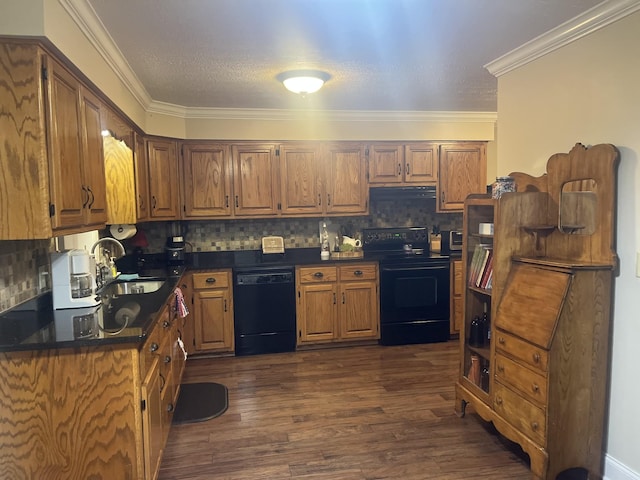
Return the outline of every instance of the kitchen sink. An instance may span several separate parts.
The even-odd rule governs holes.
[[[117,281],[110,284],[107,288],[110,294],[115,296],[137,294],[151,293],[157,291],[164,285],[165,281],[164,279],[136,279],[138,280],[126,281]]]

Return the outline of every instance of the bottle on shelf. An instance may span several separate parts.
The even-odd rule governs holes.
[[[482,326],[482,330],[481,334],[482,338],[482,343],[486,346],[490,346],[491,333],[490,320],[487,303],[484,303],[484,310],[480,322]]]
[[[469,337],[469,345],[473,347],[479,347],[483,346],[480,319],[480,317],[476,315],[473,318],[470,324]]]

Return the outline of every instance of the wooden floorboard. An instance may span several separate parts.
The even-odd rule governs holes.
[[[389,347],[374,345],[244,357],[189,359],[183,383],[214,381],[226,385],[229,391],[229,408],[222,416],[205,422],[173,426],[164,453],[159,480],[249,480],[254,479],[367,480],[391,479],[414,480],[442,479],[530,480],[526,455],[471,412],[461,419],[454,414],[454,387],[458,366],[458,342]]]

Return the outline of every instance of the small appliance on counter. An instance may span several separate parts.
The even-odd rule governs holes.
[[[99,306],[72,309],[58,310],[54,311],[54,323],[55,327],[56,341],[69,341],[83,339],[96,338],[100,336],[99,317],[99,312],[100,306]]]
[[[180,235],[181,236],[171,236],[167,238],[166,247],[165,247],[167,266],[179,266],[184,265],[185,261],[185,244],[184,237]]]
[[[284,254],[285,251],[284,246],[284,241],[282,236],[267,236],[262,238],[262,254]]]
[[[95,273],[95,266],[92,267],[91,257],[86,250],[74,249],[51,253],[52,291],[54,309],[83,308],[99,305],[100,299],[95,293],[96,286]]]
[[[461,252],[462,248],[463,239],[463,235],[462,231],[450,230],[442,230],[441,233],[441,254],[450,254],[453,252]]]

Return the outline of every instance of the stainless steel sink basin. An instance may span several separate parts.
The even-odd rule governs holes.
[[[166,280],[158,279],[136,279],[138,280],[115,282],[109,285],[108,289],[111,294],[116,296],[125,295],[151,293],[160,289],[164,284]]]

